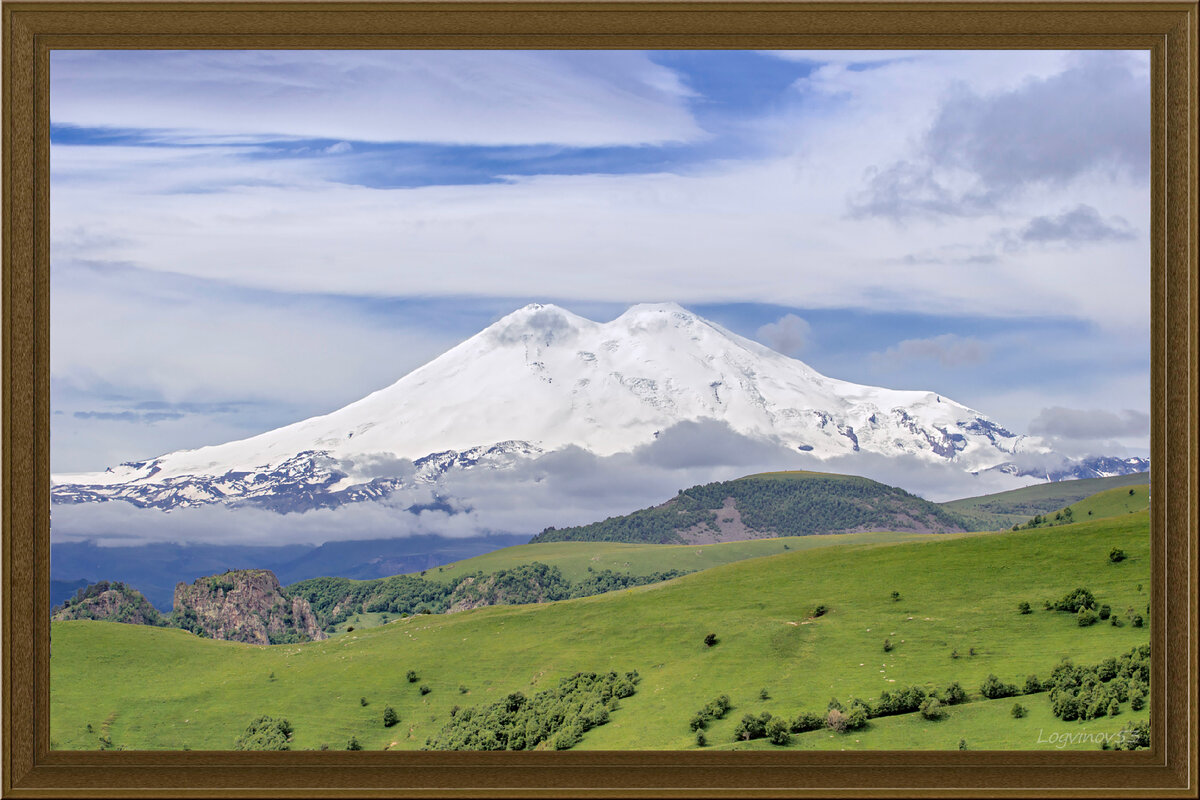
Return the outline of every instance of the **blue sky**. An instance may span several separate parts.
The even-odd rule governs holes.
[[[843,380],[941,392],[1013,428],[1059,438],[1066,451],[1145,454],[1149,397],[1149,67],[1144,53],[996,52],[256,52],[56,51],[51,56],[52,227],[52,469],[82,470],[244,436],[339,407],[393,381],[527,301],[555,302],[594,319],[611,319],[631,303],[671,300]]]

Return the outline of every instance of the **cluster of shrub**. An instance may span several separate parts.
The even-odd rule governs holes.
[[[1053,713],[1063,721],[1091,719],[1119,714],[1121,703],[1128,702],[1133,712],[1145,708],[1150,676],[1150,645],[1141,645],[1118,657],[1109,658],[1092,667],[1078,667],[1068,660],[1059,663],[1045,683],[1031,673],[1021,686],[1004,682],[992,673],[980,684],[979,694],[987,699],[999,699],[1049,691]],[[873,703],[853,697],[847,706],[835,698],[831,699],[825,713],[801,712],[791,723],[768,712],[745,715],[735,730],[734,740],[767,738],[774,744],[784,745],[791,741],[790,735],[823,729],[841,733],[858,730],[866,726],[869,719],[918,712],[927,720],[937,720],[945,715],[945,707],[967,702],[969,697],[957,680],[944,689],[928,692],[918,685],[884,693]],[[1147,747],[1149,740],[1148,723],[1137,723],[1113,744],[1105,743],[1105,749]],[[1018,703],[1012,710],[1013,717],[1021,718],[1028,712]],[[698,728],[693,717],[693,731]]]
[[[407,575],[402,575],[358,582],[339,577],[320,577],[298,582],[287,587],[282,591],[286,597],[298,596],[306,599],[318,620],[326,630],[331,630],[354,614],[381,612],[406,613],[435,613],[445,611],[449,606],[449,597],[458,582],[469,576],[464,576],[451,583],[441,583]]]
[[[717,531],[716,513],[730,497],[735,502],[743,524],[753,531],[770,531],[779,536],[822,534],[853,529],[891,529],[897,514],[916,515],[952,529],[967,528],[968,524],[963,518],[903,490],[874,482],[864,478],[811,476],[801,480],[785,477],[757,476],[749,479],[713,483],[682,490],[670,503],[587,525],[564,529],[548,528],[531,541],[536,542],[579,540],[672,544],[684,541],[679,533],[700,524]]]
[[[1058,601],[1045,600],[1043,604],[1045,610],[1069,612],[1075,614],[1077,623],[1081,628],[1094,625],[1100,621],[1108,621],[1113,627],[1120,627],[1125,624],[1119,616],[1113,614],[1111,606],[1107,604],[1100,604],[1090,590],[1080,587],[1068,593]],[[1142,614],[1137,613],[1131,608],[1127,608],[1125,617],[1133,627],[1142,628],[1145,624],[1145,619]],[[1019,613],[1024,614],[1032,613],[1032,608],[1028,602],[1023,601],[1017,605]],[[1114,548],[1114,553],[1121,553],[1118,549]],[[1122,552],[1118,560],[1125,558]],[[1110,552],[1110,560],[1114,556]],[[1148,605],[1145,612],[1149,612]]]
[[[1145,749],[1150,746],[1150,721],[1142,720],[1124,726],[1111,743],[1107,738],[1101,741],[1101,749],[1108,750],[1130,750]]]
[[[869,719],[918,712],[928,720],[940,719],[944,714],[944,707],[967,702],[967,693],[957,681],[942,690],[927,691],[917,685],[893,691],[884,691],[874,703],[853,697],[847,705],[836,698],[831,699],[824,714],[808,711],[802,712],[794,719],[790,721],[767,712],[744,715],[734,733],[734,740],[767,738],[774,744],[783,745],[791,742],[791,735],[822,729],[827,729],[836,733],[844,733],[865,728]]]
[[[1048,515],[1037,514],[1023,525],[1017,524],[1012,527],[1013,531],[1034,529],[1039,528],[1074,523],[1074,513],[1071,507],[1068,506],[1054,514],[1053,519]]]
[[[1145,708],[1150,682],[1150,645],[1142,645],[1114,658],[1108,658],[1093,666],[1077,666],[1067,659],[1054,668],[1046,685],[1049,691],[1052,710],[1055,716],[1065,721],[1077,720],[1082,721],[1119,714],[1121,704],[1128,702],[1131,710],[1139,711]]]
[[[445,612],[458,599],[495,604],[517,604],[543,602],[588,596],[626,588],[660,582],[684,575],[688,571],[672,570],[643,575],[630,575],[609,570],[594,571],[581,581],[573,583],[565,579],[559,568],[538,561],[486,575],[481,572],[468,573],[445,583],[407,575],[364,581],[354,581],[344,578],[323,577],[306,580],[291,585],[284,590],[285,596],[298,596],[306,599],[324,630],[331,632],[353,614],[382,612],[403,615]]]
[[[510,694],[497,703],[453,709],[450,722],[425,743],[425,750],[531,750],[544,743],[557,750],[568,749],[576,744],[587,730],[608,722],[610,713],[619,707],[619,699],[635,694],[639,676],[635,670],[621,675],[615,672],[601,673],[578,673],[559,682],[557,686],[528,697],[520,692]]]
[[[293,732],[293,728],[287,719],[263,715],[252,721],[235,743],[235,750],[274,751],[289,750]]]
[[[721,695],[705,704],[705,706],[693,716],[690,722],[691,731],[700,731],[706,728],[711,721],[723,718],[732,706],[728,695]]]

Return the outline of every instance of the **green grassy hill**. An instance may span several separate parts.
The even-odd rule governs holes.
[[[960,499],[940,504],[947,510],[967,519],[972,530],[1005,530],[1016,524],[1023,524],[1035,515],[1051,513],[1103,491],[1114,489],[1149,485],[1149,472],[1142,472],[1123,476],[1044,483],[1005,492]]]
[[[968,524],[956,514],[901,489],[856,476],[804,471],[760,473],[735,480],[711,483],[684,490],[664,504],[587,525],[560,529],[548,528],[533,539],[532,543],[567,541],[601,541],[670,544],[681,543],[697,544],[774,537],[877,531],[907,531],[925,533],[962,532]]]
[[[727,563],[779,553],[852,544],[892,544],[924,540],[936,535],[959,536],[979,534],[930,534],[886,532],[750,540],[707,545],[661,545],[600,542],[557,542],[509,547],[459,562],[395,578],[360,581],[327,578],[298,582],[285,590],[307,598],[329,633],[345,632],[348,628],[362,629],[384,624],[400,616],[393,602],[386,611],[381,608],[386,599],[395,596],[397,582],[414,587],[413,580],[428,581],[446,593],[465,576],[516,573],[516,582],[527,591],[536,589],[537,580],[526,567],[544,565],[558,572],[563,580],[580,588],[589,581],[612,573],[618,576],[648,577],[651,583],[670,573],[688,573]],[[423,592],[421,601],[410,603],[409,613],[422,604],[438,614],[452,605],[455,593],[431,601],[432,592]],[[334,616],[331,609],[338,607],[353,609]],[[322,585],[330,586],[334,591],[312,591]],[[578,595],[600,593],[590,590],[578,591]],[[343,600],[352,592],[355,600]]]
[[[1036,730],[1115,731],[1145,712],[1070,724],[1051,719],[1047,694],[1022,697],[1031,715],[1018,721],[1008,716],[1012,700],[979,700],[977,687],[990,673],[1019,684],[1030,672],[1045,676],[1063,656],[1087,665],[1149,641],[1149,628],[1103,624],[1081,628],[1071,613],[1042,611],[1042,604],[1083,585],[1123,617],[1127,608],[1145,613],[1150,577],[1148,513],[1143,512],[1061,528],[984,536],[943,537],[887,546],[859,543],[784,552],[713,567],[666,583],[563,602],[482,608],[457,614],[418,616],[308,644],[260,646],[200,639],[178,630],[82,621],[52,623],[50,734],[55,747],[96,749],[102,739],[129,749],[228,749],[259,714],[287,717],[294,729],[292,748],[342,748],[352,735],[367,749],[419,748],[450,720],[453,707],[498,702],[512,692],[536,693],[579,671],[639,671],[637,693],[622,700],[608,723],[587,732],[577,747],[587,749],[676,749],[696,746],[687,720],[716,695],[728,694],[734,708],[706,732],[713,747],[771,747],[759,741],[734,744],[733,731],[742,715],[766,710],[789,718],[804,710],[823,711],[830,697],[876,699],[882,691],[914,684],[932,688],[957,681],[977,696],[936,723],[911,715],[873,720],[866,730],[840,736],[817,731],[797,736],[791,747],[952,749],[964,738],[972,749],[1053,747],[1037,739]],[[400,724],[386,729],[380,719],[386,705],[398,712]],[[1115,545],[1129,556],[1115,565],[1106,556]],[[1017,613],[1021,600],[1033,604],[1032,614]],[[818,604],[828,605],[828,614],[809,618]],[[720,640],[711,648],[702,642],[708,632]]]
[[[1052,512],[1037,515],[1020,525],[1020,529],[1028,529],[1073,524],[1078,522],[1130,514],[1148,510],[1150,487],[1146,485],[1126,488],[1122,487],[1105,490]]]
[[[450,581],[457,575],[478,571],[488,574],[535,561],[558,567],[569,581],[585,580],[590,567],[593,571],[609,570],[641,575],[672,570],[695,571],[741,560],[786,552],[854,544],[894,544],[929,539],[933,534],[905,532],[870,532],[849,534],[834,534],[817,537],[783,537],[699,545],[672,545],[569,541],[519,545],[425,571],[424,577],[431,580]]]

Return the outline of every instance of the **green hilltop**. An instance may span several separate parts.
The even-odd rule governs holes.
[[[929,536],[903,543],[846,540],[824,547],[781,549],[800,540],[761,543],[776,552],[714,565],[669,581],[589,597],[531,605],[484,607],[453,614],[418,615],[304,644],[262,646],[200,639],[181,630],[90,621],[52,622],[50,736],[55,749],[230,749],[256,719],[292,749],[345,748],[351,739],[364,749],[415,749],[476,734],[451,727],[459,713],[467,721],[569,707],[567,719],[598,721],[541,742],[570,741],[579,749],[689,749],[699,746],[688,720],[724,694],[732,708],[703,729],[709,748],[771,748],[766,739],[734,739],[744,717],[768,712],[791,721],[803,712],[825,713],[832,696],[849,707],[854,697],[878,707],[885,693],[916,686],[926,693],[958,681],[972,697],[933,722],[914,712],[872,719],[860,731],[796,733],[787,747],[805,749],[954,749],[962,739],[972,749],[1050,749],[1038,731],[1063,729],[1046,691],[1017,698],[1028,714],[1012,717],[1013,698],[985,700],[980,691],[990,675],[1019,687],[1031,673],[1045,679],[1064,657],[1089,666],[1149,643],[1149,627],[1134,625],[1134,617],[1148,617],[1150,574],[1149,514],[1142,511],[1055,528],[970,536]],[[1085,625],[1082,614],[1044,609],[1085,587],[1111,615],[1106,621]],[[1072,730],[1114,733],[1147,715],[1127,703]],[[561,565],[578,577],[582,553],[563,548]],[[623,557],[609,544],[595,546],[596,565]],[[613,689],[635,673],[636,689]],[[1115,546],[1126,554],[1118,564],[1107,557]],[[649,572],[684,562],[662,559]],[[272,720],[287,720],[284,740]],[[1095,740],[1068,746],[1096,749]],[[384,725],[390,707],[396,724]]]
[[[532,543],[563,541],[595,541],[670,544],[699,544],[761,538],[876,531],[908,531],[920,533],[948,533],[969,530],[969,522],[955,513],[900,489],[862,477],[818,472],[798,471],[757,474],[730,481],[715,482],[687,489],[661,505],[582,526],[547,529],[532,539]]]
[[[1092,519],[1100,519],[1149,510],[1150,490],[1149,485],[1134,485],[1127,488],[1123,486],[1102,491],[1074,503],[1043,514],[1038,514],[1015,528],[1028,529],[1071,524]]]
[[[1120,476],[1042,483],[1009,491],[955,500],[941,504],[943,508],[968,520],[971,530],[1004,530],[1015,524],[1023,524],[1035,515],[1052,513],[1098,493],[1112,489],[1134,487],[1148,487],[1150,480],[1149,471]]]

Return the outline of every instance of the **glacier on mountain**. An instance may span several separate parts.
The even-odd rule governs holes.
[[[1011,432],[980,413],[934,392],[892,390],[837,380],[670,303],[635,305],[610,323],[596,323],[553,305],[531,304],[512,313],[389,386],[337,410],[238,441],[170,453],[93,473],[52,475],[52,499],[61,504],[121,499],[143,507],[167,509],[214,503],[250,504],[286,512],[380,498],[400,487],[431,483],[450,470],[504,469],[518,460],[574,446],[600,457],[635,451],[679,423],[714,419],[737,433],[822,460],[861,454],[911,458],[930,464],[951,464],[967,473],[996,471],[1054,479],[1015,465],[1024,460],[1054,456],[1045,440]],[[1145,460],[1109,460],[1096,469],[1139,471]],[[1079,464],[1065,464],[1061,472],[1092,469]],[[380,474],[380,464],[391,464],[388,474]]]

